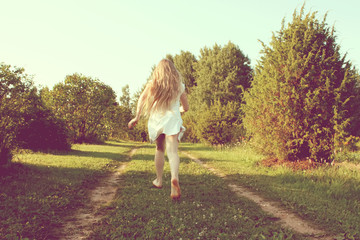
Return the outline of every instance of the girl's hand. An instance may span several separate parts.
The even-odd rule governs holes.
[[[133,118],[133,119],[129,121],[128,126],[129,130],[130,129],[136,125],[138,121],[138,119],[137,118]]]

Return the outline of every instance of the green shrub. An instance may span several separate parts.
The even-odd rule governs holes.
[[[36,151],[61,150],[69,150],[71,146],[68,140],[68,132],[66,128],[65,123],[61,120],[56,118],[49,110],[41,109],[36,109],[38,110],[30,113],[25,116],[25,123],[20,129],[17,135],[17,139],[18,145],[22,148],[30,149]]]
[[[186,142],[190,142],[195,143],[200,141],[200,140],[197,134],[197,122],[196,124],[197,115],[195,111],[190,110],[190,111],[185,113],[182,115],[183,123],[183,124],[186,129],[182,141]]]
[[[296,159],[310,158],[316,161],[331,161],[332,153],[353,131],[358,123],[355,116],[360,111],[359,104],[359,78],[355,70],[345,58],[340,56],[339,47],[335,42],[334,29],[330,29],[325,22],[326,18],[320,23],[316,18],[316,13],[310,13],[304,16],[304,6],[299,13],[294,12],[293,20],[285,29],[284,22],[280,31],[273,35],[270,46],[263,45],[262,57],[255,70],[254,78],[251,89],[244,96],[246,104],[242,105],[245,114],[244,125],[248,133],[253,139],[253,143],[266,153],[281,159],[298,160]]]
[[[209,108],[207,105],[203,105],[201,112],[201,115],[198,116],[197,123],[197,134],[203,142],[209,143],[213,145],[220,145],[232,143],[237,141],[243,133],[240,118],[241,120],[240,104],[235,102],[229,102],[224,105],[218,100],[211,104]]]

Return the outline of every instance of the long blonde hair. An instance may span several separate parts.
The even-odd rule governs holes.
[[[172,104],[177,98],[183,89],[182,78],[180,74],[177,70],[175,66],[171,61],[167,59],[162,59],[159,63],[153,72],[151,80],[147,83],[146,90],[147,92],[145,96],[144,103],[144,111],[145,115],[149,115],[152,112],[164,112],[167,110],[169,110]]]

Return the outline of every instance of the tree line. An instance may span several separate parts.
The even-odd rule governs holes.
[[[234,43],[230,42],[223,46],[216,44],[212,48],[206,47],[202,48],[198,57],[188,51],[182,51],[178,54],[165,56],[173,62],[183,77],[191,108],[183,116],[185,129],[185,141],[196,142],[203,142],[214,145],[233,144],[247,139],[266,155],[282,159],[295,160],[309,158],[319,162],[330,161],[337,149],[352,148],[360,135],[360,79],[357,71],[345,57],[340,55],[340,47],[336,42],[335,30],[326,24],[326,15],[322,21],[318,20],[315,13],[304,14],[304,5],[300,12],[294,11],[292,22],[285,25],[283,20],[282,28],[273,35],[269,45],[262,43],[261,57],[253,70],[248,57]],[[122,88],[122,93],[118,100],[113,90],[99,80],[76,73],[65,77],[64,82],[58,83],[51,89],[45,88],[37,89],[23,69],[1,64],[0,73],[0,118],[0,163],[7,163],[11,158],[11,151],[16,148],[29,148],[35,150],[68,150],[72,143],[93,142],[101,142],[109,138],[147,141],[146,119],[141,120],[133,130],[127,130],[127,123],[133,116],[139,96],[146,84],[131,97],[128,84]]]

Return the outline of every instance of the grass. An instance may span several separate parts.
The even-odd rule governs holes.
[[[132,146],[126,144],[113,142],[103,145],[74,145],[71,151],[67,153],[50,154],[38,153],[24,153],[16,155],[12,165],[5,169],[1,169],[0,180],[0,239],[51,239],[52,230],[59,227],[63,221],[63,217],[70,214],[76,209],[84,204],[84,197],[87,193],[87,189],[92,188],[99,178],[111,170],[120,162],[129,160],[126,155]]]
[[[12,166],[0,170],[0,239],[51,239],[53,231],[63,223],[65,216],[71,215],[78,208],[86,204],[86,195],[89,189],[94,187],[101,177],[112,171],[122,162],[128,162],[122,177],[121,185],[113,203],[100,209],[107,214],[94,228],[92,239],[269,239],[303,239],[304,237],[279,226],[273,217],[262,212],[259,207],[249,200],[238,197],[227,188],[227,182],[185,157],[181,155],[180,176],[182,195],[181,201],[173,202],[170,198],[170,174],[168,161],[165,165],[163,189],[152,188],[151,183],[155,176],[153,159],[154,145],[122,142],[108,142],[103,145],[74,145],[70,152],[53,154],[35,153],[23,153],[17,155]],[[339,155],[334,166],[324,166],[314,170],[296,171],[283,167],[264,167],[258,163],[264,158],[246,146],[227,149],[216,149],[199,144],[181,143],[181,149],[190,153],[213,167],[222,171],[233,182],[258,192],[264,197],[281,202],[283,206],[294,211],[304,218],[310,220],[341,239],[360,239],[360,205],[359,201],[360,189],[360,152]],[[129,163],[127,155],[134,146],[140,147]]]
[[[281,202],[283,206],[297,213],[304,218],[309,220],[319,225],[328,232],[339,236],[339,239],[360,239],[360,204],[359,200],[360,192],[360,152],[343,154],[337,157],[338,164],[334,166],[323,166],[313,170],[295,171],[285,167],[265,167],[258,163],[264,158],[260,155],[255,153],[251,148],[244,146],[224,150],[208,147],[198,144],[182,144],[182,149],[192,154],[213,167],[220,170],[227,175],[234,183],[245,186],[260,193],[264,197]]]
[[[180,182],[182,190],[182,197],[180,201],[174,203],[170,198],[170,174],[168,161],[165,163],[164,176],[164,187],[160,189],[153,188],[151,183],[155,176],[155,172],[153,160],[154,155],[154,145],[144,144],[133,157],[122,176],[123,182],[114,202],[102,211],[107,211],[107,215],[95,228],[91,239],[301,239],[301,237],[288,230],[281,227],[275,222],[273,217],[262,212],[257,205],[246,199],[238,197],[228,189],[224,180],[214,175],[207,170],[181,155],[180,176]]]

